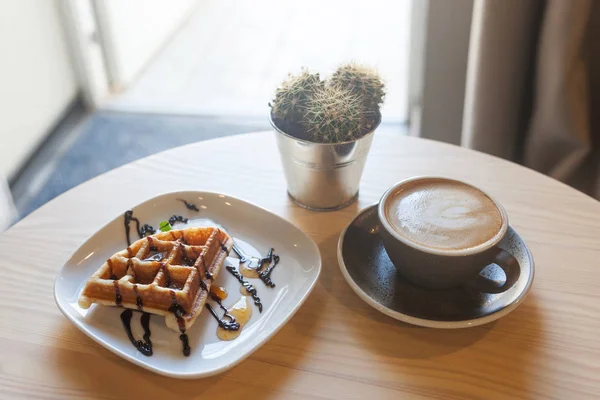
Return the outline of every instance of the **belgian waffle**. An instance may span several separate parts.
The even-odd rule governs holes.
[[[87,310],[93,303],[128,308],[165,316],[166,325],[174,330],[183,332],[191,326],[204,307],[212,281],[217,275],[233,245],[233,239],[221,229],[214,227],[193,227],[185,229],[162,232],[138,240],[125,249],[111,256],[88,280],[78,302],[79,306]]]

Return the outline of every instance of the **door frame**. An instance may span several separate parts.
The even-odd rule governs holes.
[[[104,51],[100,42],[96,15],[93,7],[92,0],[60,0],[60,9],[64,23],[66,36],[70,49],[71,56],[76,73],[82,98],[86,106],[91,109],[96,109],[106,100],[111,93],[111,88],[108,78]]]
[[[411,41],[409,65],[409,119],[411,135],[456,144],[460,144],[462,126],[470,35],[474,0],[455,0],[451,1],[431,0],[414,0],[411,19]]]

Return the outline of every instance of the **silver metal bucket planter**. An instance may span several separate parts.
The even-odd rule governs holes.
[[[298,205],[312,210],[325,211],[341,209],[352,203],[358,196],[359,184],[375,130],[379,125],[381,118],[379,117],[371,131],[357,140],[335,144],[311,142],[291,136],[279,129],[270,118],[271,124],[275,131],[277,142],[280,153],[289,195]]]

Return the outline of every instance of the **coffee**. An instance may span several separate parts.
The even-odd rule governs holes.
[[[434,178],[430,178],[408,182],[389,195],[384,206],[384,211],[386,219],[395,231],[401,236],[407,240],[429,248],[445,251],[456,251],[470,249],[486,243],[495,238],[500,234],[503,224],[503,216],[495,203],[486,194],[475,188],[461,182]]]

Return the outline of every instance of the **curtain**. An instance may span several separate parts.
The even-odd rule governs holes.
[[[600,199],[599,170],[600,102],[600,3],[589,0],[476,0],[474,6],[467,75],[461,144],[466,147],[482,151],[518,162],[569,184]]]

